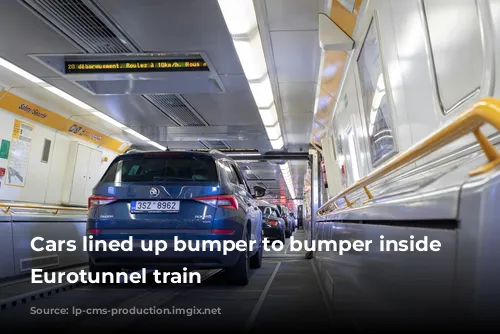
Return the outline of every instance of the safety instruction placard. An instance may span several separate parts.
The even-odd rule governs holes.
[[[6,185],[24,187],[25,185],[29,161],[32,140],[34,128],[34,126],[16,119],[14,123],[12,139],[10,146],[10,151],[7,169],[7,174]]]

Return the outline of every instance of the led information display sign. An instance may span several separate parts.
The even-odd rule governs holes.
[[[153,60],[116,61],[99,61],[77,62],[65,62],[65,74],[79,74],[102,73],[120,73],[143,72],[164,72],[187,71],[208,71],[209,69],[206,62],[201,59],[167,60],[158,60]]]

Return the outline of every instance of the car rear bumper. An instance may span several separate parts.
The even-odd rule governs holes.
[[[208,247],[198,250],[183,250],[175,249],[175,242],[173,236],[168,238],[163,237],[161,238],[154,237],[146,238],[143,235],[133,236],[133,249],[125,251],[121,250],[115,252],[111,251],[88,251],[89,259],[92,263],[98,266],[134,269],[139,269],[143,268],[152,269],[167,269],[184,267],[205,269],[222,268],[227,268],[235,265],[241,253],[237,250],[224,253],[216,248],[212,250]],[[219,241],[223,247],[223,241],[227,240],[236,242],[242,239],[234,235],[205,235],[177,238],[187,243],[190,239],[193,242],[206,240]],[[155,255],[155,251],[146,251],[142,248],[147,245],[150,240],[153,244],[157,241],[166,242],[168,248]],[[102,238],[94,237],[94,240],[116,240],[116,238],[110,239],[106,237]]]

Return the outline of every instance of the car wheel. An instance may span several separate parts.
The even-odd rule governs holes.
[[[257,269],[262,267],[263,248],[262,242],[261,244],[258,251],[250,258],[250,268]]]
[[[249,277],[250,261],[248,249],[240,254],[240,256],[235,266],[227,269],[226,270],[228,282],[235,285],[248,285],[249,281]],[[249,239],[248,234],[249,233],[245,232],[245,239],[248,245],[249,243]]]

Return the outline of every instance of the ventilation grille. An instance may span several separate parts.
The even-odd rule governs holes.
[[[173,121],[179,125],[188,127],[201,126],[206,126],[206,122],[203,121],[202,118],[189,108],[186,105],[177,95],[173,94],[151,94],[143,96],[163,113]]]
[[[65,35],[89,53],[128,53],[133,51],[124,44],[125,39],[117,36],[109,27],[111,23],[106,24],[88,7],[84,4],[82,0],[23,0],[24,3],[41,16],[51,25],[57,30]]]
[[[59,255],[49,255],[51,256],[38,257],[23,259],[20,260],[20,267],[21,271],[28,271],[32,269],[36,269],[47,268],[57,266],[59,265]]]
[[[67,37],[88,53],[127,53],[142,52],[120,29],[113,21],[90,0],[85,1],[79,0],[19,0],[33,11],[55,30]],[[208,125],[182,97],[174,94],[163,95],[155,94],[143,95],[146,99],[179,126],[192,127]],[[218,145],[210,148],[227,148],[227,145]]]

